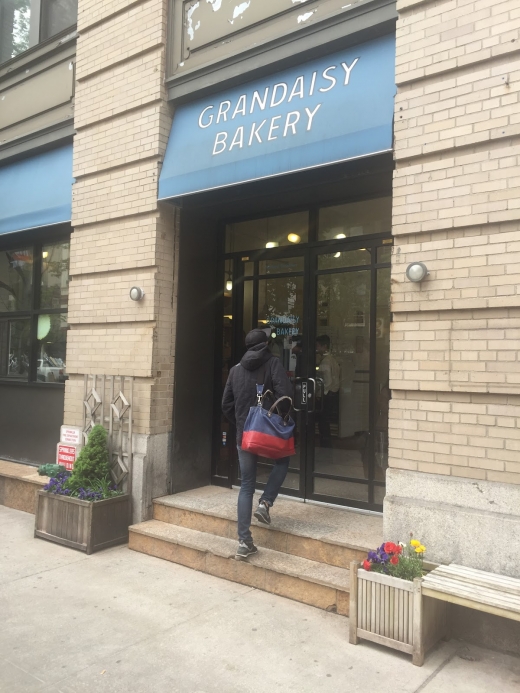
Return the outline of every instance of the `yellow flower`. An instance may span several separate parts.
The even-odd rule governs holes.
[[[412,547],[419,547],[421,545],[419,540],[413,539],[412,539],[410,543]]]
[[[415,552],[421,554],[419,553],[423,553],[426,551],[426,547],[422,545],[420,545],[415,548]]]

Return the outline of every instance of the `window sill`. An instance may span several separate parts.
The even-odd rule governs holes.
[[[0,386],[12,386],[24,388],[30,388],[37,387],[35,388],[58,389],[64,389],[65,385],[65,382],[61,383],[53,383],[38,381],[30,381],[13,380],[6,378],[0,377]]]
[[[54,53],[58,53],[66,49],[73,41],[75,45],[77,35],[76,26],[74,25],[44,42],[38,44],[0,65],[0,80],[5,77],[10,76],[22,70],[26,70],[36,63],[40,62]]]

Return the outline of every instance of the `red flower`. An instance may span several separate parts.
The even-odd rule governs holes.
[[[397,545],[392,542],[386,542],[384,546],[385,552],[390,554],[397,553],[398,549]]]
[[[363,565],[363,569],[367,571],[369,571],[371,568],[371,564],[368,560],[364,560]]]
[[[399,559],[398,555],[393,555],[390,559],[390,563],[394,565],[396,565],[399,563]]]
[[[397,546],[397,550],[396,552],[397,554],[401,554],[403,550],[403,547],[400,545]]]

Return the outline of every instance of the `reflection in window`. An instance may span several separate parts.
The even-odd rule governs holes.
[[[29,374],[30,352],[30,319],[7,320],[0,320],[0,376],[15,379],[27,380]]]
[[[78,0],[42,0],[41,11],[41,33],[40,40],[43,41],[57,34],[75,24],[77,19]]]
[[[5,62],[25,51],[29,48],[29,36],[31,17],[31,4],[30,0],[0,0],[0,62]]]
[[[37,380],[43,382],[64,382],[67,378],[65,362],[66,354],[66,344],[67,314],[40,314],[38,318],[37,328],[38,350],[37,373]]]
[[[309,212],[301,212],[257,219],[228,224],[226,228],[226,252],[232,252],[297,245],[308,241],[308,234]]]
[[[392,197],[383,197],[375,199],[321,208],[319,212],[319,225],[318,240],[329,240],[347,238],[358,236],[382,233],[388,233],[391,229],[391,223]]]
[[[0,0],[0,63],[5,62],[23,53],[32,47],[74,26],[77,21],[78,0]]]
[[[68,300],[69,276],[69,248],[70,244],[67,240],[66,242],[43,246],[42,251],[41,300],[40,308],[67,308]]]
[[[12,250],[0,251],[0,312],[10,312],[26,310],[31,308],[33,264],[33,253],[31,248],[18,248]]]

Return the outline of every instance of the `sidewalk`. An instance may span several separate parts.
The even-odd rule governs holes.
[[[0,693],[250,693],[331,693],[379,691],[398,693],[517,693],[520,689],[520,659],[452,641],[443,644],[428,657],[423,668],[413,667],[410,657],[367,643],[353,646],[348,643],[348,619],[119,547],[89,556],[32,537],[35,516],[0,506]]]

